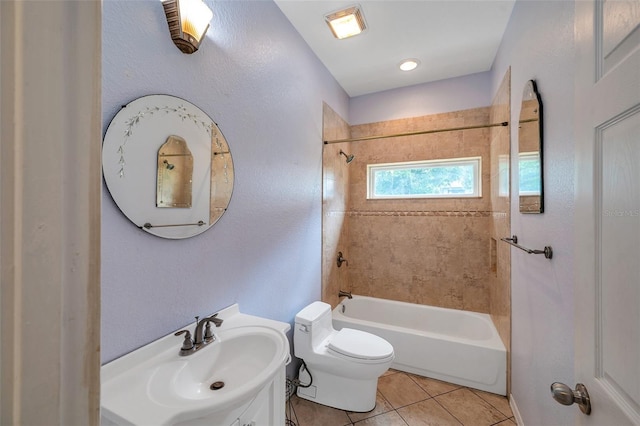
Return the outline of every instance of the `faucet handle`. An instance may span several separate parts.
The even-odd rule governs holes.
[[[338,267],[341,267],[342,263],[346,263],[347,267],[348,265],[348,260],[343,257],[343,254],[340,250],[338,253],[336,262]]]
[[[215,340],[215,336],[212,331],[210,322],[208,321],[206,324],[204,336],[204,341],[206,342],[210,342],[214,340]]]
[[[182,346],[180,350],[180,355],[185,355],[189,353],[194,350],[194,344],[191,338],[191,332],[188,330],[182,330],[180,331],[179,331],[174,334],[175,336],[179,336],[183,334],[185,335]]]

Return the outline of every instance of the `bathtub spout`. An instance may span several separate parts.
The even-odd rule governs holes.
[[[350,299],[352,299],[352,295],[351,292],[347,292],[340,290],[338,296],[338,297],[342,297],[345,296]]]

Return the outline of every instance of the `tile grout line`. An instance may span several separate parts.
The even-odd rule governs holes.
[[[509,415],[505,413],[489,401],[484,398],[483,397],[472,390],[473,393],[491,406],[499,412],[504,415],[508,418],[514,417],[512,412],[511,415]],[[507,401],[508,403],[508,398]]]
[[[437,397],[451,393],[457,391],[461,389],[466,389],[483,401],[489,405],[499,413],[506,417],[496,424],[513,417],[513,412],[510,417],[497,407],[489,401],[484,398],[479,394],[475,392],[475,389],[465,386],[461,386],[458,388],[436,395],[430,397],[433,399],[444,409],[448,412],[462,424],[462,422],[445,408],[436,398]],[[431,395],[426,389],[422,388],[418,382],[414,380],[411,374],[405,373],[414,383],[429,395]],[[412,405],[411,403],[406,406]],[[421,400],[417,402],[422,402]]]
[[[431,396],[431,394],[420,385],[412,376],[412,375],[405,372],[398,371],[394,374],[402,373],[407,377],[430,397],[428,398],[405,405],[401,407],[393,407],[394,411],[400,416],[405,423],[407,423],[406,421],[398,411],[399,408],[409,407],[409,406],[432,399],[439,405],[457,421],[462,425],[464,424],[443,406],[437,401],[436,396],[447,394],[461,389],[462,388],[455,389],[435,396]]]
[[[463,422],[459,419],[445,407],[434,397],[433,399],[434,399],[437,404],[454,418],[459,423],[464,426],[465,426]],[[451,392],[453,392],[452,390]],[[449,393],[448,391],[447,393]]]
[[[396,412],[405,423],[405,424],[409,425],[408,421],[403,417],[401,413],[396,410]]]
[[[370,417],[360,420],[357,422],[353,422],[352,424],[353,426],[357,426],[357,423],[360,423],[368,420],[377,417],[393,412],[397,412],[395,413],[399,416],[405,424],[407,426],[408,426],[408,424],[404,418],[399,414],[395,408],[384,413],[380,413]]]
[[[479,398],[484,401],[484,399],[482,398],[466,386],[462,386],[458,388],[448,391],[431,397],[436,403],[457,421],[462,425],[465,426],[464,423],[438,401],[436,397],[448,394],[457,391],[461,389],[467,389],[471,391],[475,395]],[[415,381],[411,375],[407,376],[430,396],[430,393],[421,387],[420,384]],[[499,413],[505,415],[501,411],[496,409],[491,403],[487,402],[490,406],[497,410]],[[505,420],[500,420],[503,421]]]

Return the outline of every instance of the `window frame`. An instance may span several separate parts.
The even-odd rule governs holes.
[[[367,164],[367,189],[366,200],[372,200],[405,199],[430,199],[453,198],[482,198],[482,156],[467,157],[402,162],[371,164]],[[470,164],[474,166],[474,192],[471,194],[461,194],[457,193],[447,194],[427,194],[387,195],[375,195],[374,191],[375,187],[375,179],[374,172],[384,170],[396,170],[416,168],[441,167],[448,167],[460,165],[468,165]]]

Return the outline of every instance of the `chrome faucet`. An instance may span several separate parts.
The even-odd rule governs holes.
[[[185,335],[179,355],[184,356],[189,355],[204,347],[215,340],[215,337],[211,329],[210,323],[213,322],[216,327],[220,327],[224,321],[217,317],[217,313],[209,317],[203,318],[201,321],[197,315],[196,318],[196,327],[194,331],[194,339],[191,341],[191,334],[189,330],[180,330],[173,335],[178,336],[183,334]]]
[[[209,317],[207,317],[201,320],[197,316],[196,319],[197,323],[194,334],[194,344],[197,348],[198,345],[205,345],[208,343],[212,342],[215,338],[211,330],[210,322],[214,322],[216,327],[220,327],[223,321],[223,320],[217,318],[217,313]],[[202,332],[204,327],[204,333]]]

